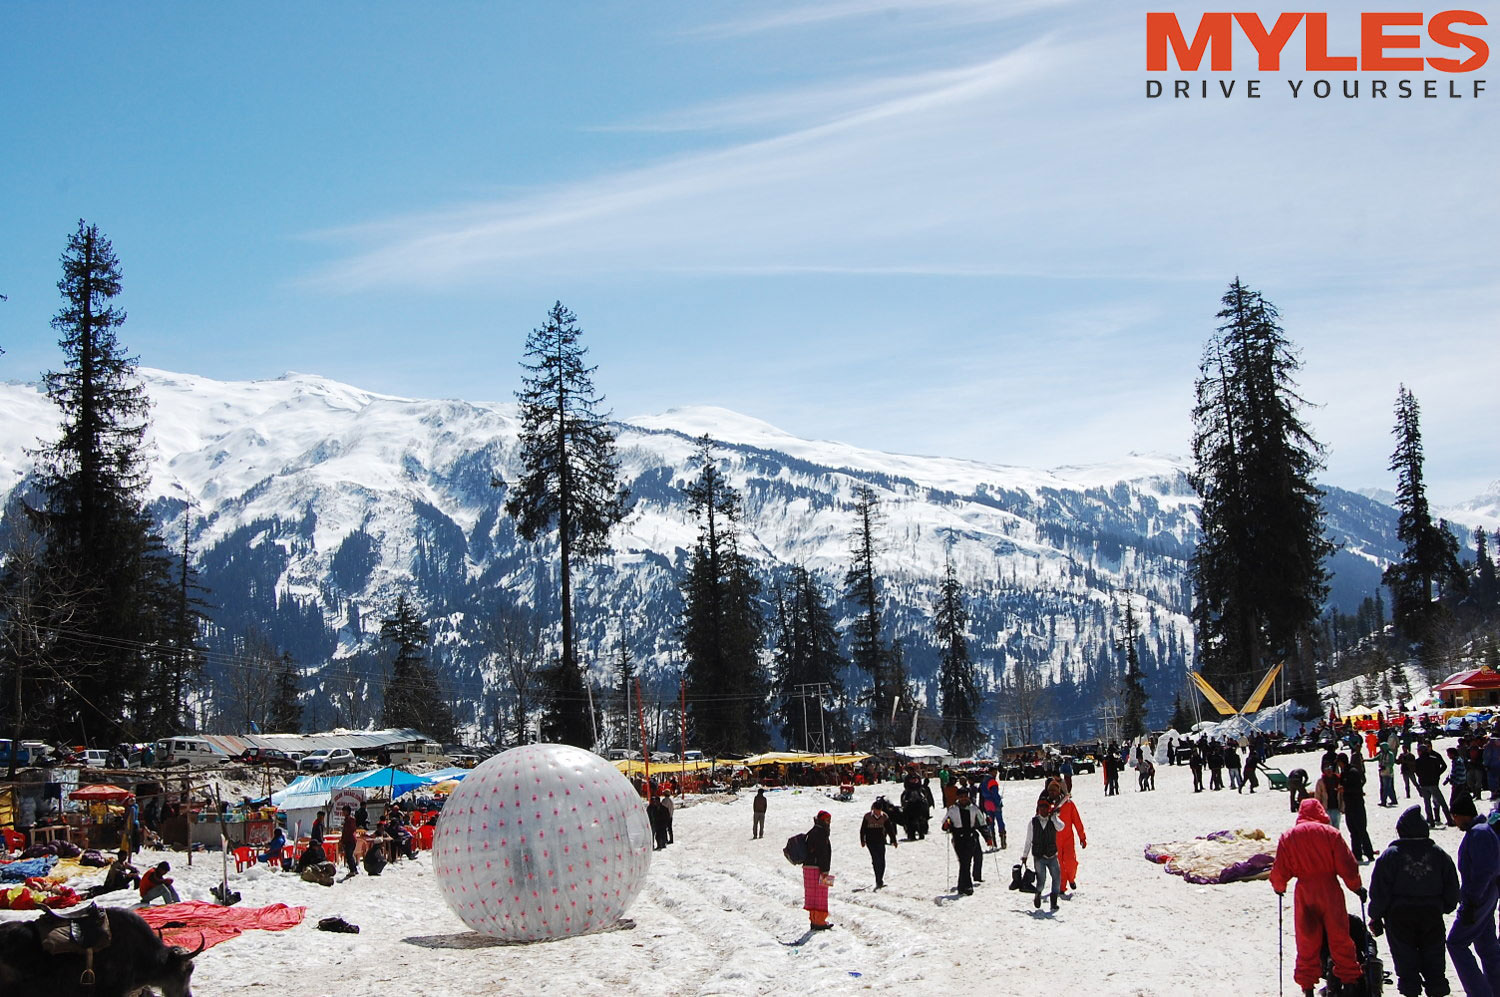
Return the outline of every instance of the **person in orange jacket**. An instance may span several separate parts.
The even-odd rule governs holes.
[[[1063,830],[1058,833],[1058,852],[1062,884],[1069,890],[1076,890],[1076,879],[1078,867],[1077,847],[1087,848],[1087,838],[1081,817],[1071,795],[1067,795],[1058,810],[1058,815],[1063,823]]]
[[[1297,952],[1293,980],[1310,995],[1321,977],[1322,961],[1321,952],[1325,937],[1333,962],[1335,975],[1346,985],[1362,980],[1362,969],[1350,934],[1348,915],[1339,878],[1363,900],[1367,897],[1353,853],[1341,833],[1332,826],[1322,804],[1313,798],[1302,801],[1295,825],[1280,836],[1269,881],[1278,895],[1283,895],[1291,878],[1298,880],[1294,898],[1294,921]]]

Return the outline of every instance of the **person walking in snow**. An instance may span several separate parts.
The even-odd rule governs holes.
[[[1375,860],[1376,854],[1369,836],[1365,793],[1366,777],[1362,758],[1356,751],[1341,775],[1341,797],[1352,850],[1358,862]]]
[[[1075,890],[1078,865],[1077,848],[1087,848],[1087,838],[1081,817],[1074,801],[1070,795],[1065,797],[1057,811],[1057,815],[1062,825],[1057,837],[1059,865],[1059,881],[1062,887],[1070,891]]]
[[[759,787],[752,803],[752,839],[763,838],[765,818],[767,810],[767,801],[764,787]]]
[[[1399,993],[1405,997],[1418,997],[1425,990],[1430,997],[1448,994],[1443,915],[1454,911],[1460,896],[1459,875],[1451,857],[1430,838],[1430,831],[1419,806],[1411,806],[1396,820],[1397,837],[1380,856],[1371,870],[1369,924],[1372,935],[1387,934]]]
[[[1035,816],[1029,821],[1021,859],[1023,868],[1029,856],[1035,860],[1036,872],[1036,890],[1033,906],[1039,909],[1049,873],[1052,881],[1052,889],[1050,897],[1050,909],[1055,912],[1058,908],[1059,895],[1061,888],[1061,873],[1058,855],[1058,836],[1064,826],[1047,796],[1038,799]]]
[[[654,793],[646,808],[648,821],[652,831],[654,843],[654,850],[664,850],[668,843],[667,836],[666,811],[660,793]]]
[[[883,889],[883,879],[886,866],[885,847],[887,840],[893,850],[898,847],[894,822],[880,805],[881,801],[877,799],[862,819],[859,831],[860,846],[868,850],[875,879],[875,890]]]
[[[1325,768],[1314,789],[1314,798],[1321,805],[1333,828],[1340,829],[1343,808],[1341,778],[1341,761],[1336,761],[1329,767]]]
[[[1412,785],[1417,782],[1415,766],[1416,758],[1411,751],[1409,745],[1403,743],[1403,748],[1397,759],[1397,764],[1403,779],[1405,798],[1409,800],[1412,794]]]
[[[805,835],[806,855],[803,866],[804,907],[809,913],[811,930],[825,930],[832,927],[828,920],[828,891],[834,880],[831,874],[831,841],[830,836],[831,814],[821,810],[816,816],[813,826]]]
[[[958,892],[962,895],[972,895],[974,883],[982,881],[983,851],[980,840],[979,829],[984,820],[983,812],[973,804],[967,786],[961,785],[957,787],[954,804],[947,809],[942,827],[949,835],[959,865]]]
[[[1454,822],[1449,806],[1442,796],[1441,779],[1448,766],[1441,756],[1424,741],[1418,747],[1418,755],[1413,767],[1429,823],[1435,827],[1443,823],[1453,826]]]
[[[343,820],[340,838],[340,850],[348,869],[348,876],[358,875],[358,865],[356,859],[357,842],[356,823],[353,808],[348,805],[344,805],[342,814]]]
[[[1379,776],[1380,796],[1379,807],[1393,807],[1398,805],[1395,786],[1396,753],[1390,738],[1380,743],[1376,757]]]
[[[1486,821],[1478,820],[1474,801],[1465,790],[1454,801],[1452,816],[1464,833],[1458,849],[1458,869],[1460,880],[1458,914],[1447,936],[1447,949],[1466,995],[1487,997],[1500,992],[1500,941],[1497,937],[1496,908],[1500,893],[1496,878],[1500,875],[1500,839]]]
[[[1200,793],[1204,791],[1203,780],[1203,758],[1197,747],[1193,746],[1188,749],[1188,763],[1191,773],[1194,793]]]
[[[1228,788],[1239,792],[1241,784],[1242,765],[1239,758],[1238,746],[1231,742],[1225,745],[1224,756],[1224,762],[1228,776]]]
[[[1298,880],[1293,902],[1296,943],[1295,982],[1310,996],[1322,975],[1322,948],[1326,942],[1333,961],[1335,974],[1345,985],[1359,982],[1364,975],[1349,931],[1349,920],[1339,879],[1363,901],[1367,895],[1360,879],[1358,864],[1342,835],[1331,825],[1324,807],[1314,798],[1302,802],[1295,825],[1280,836],[1270,876],[1271,885],[1278,895],[1283,895],[1292,878]]]
[[[908,841],[925,838],[928,828],[931,803],[929,793],[925,792],[922,784],[914,776],[907,779],[901,798],[901,807],[906,827],[906,836]]]
[[[663,811],[663,816],[666,844],[675,843],[673,826],[674,810],[674,805],[670,791],[664,789],[660,794]]]

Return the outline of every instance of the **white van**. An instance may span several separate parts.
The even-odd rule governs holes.
[[[392,766],[407,766],[420,763],[428,763],[440,766],[446,765],[450,761],[441,744],[428,741],[413,741],[391,746],[387,748]]]
[[[226,763],[227,756],[201,738],[181,737],[159,740],[156,745],[159,764],[168,765],[216,766]]]

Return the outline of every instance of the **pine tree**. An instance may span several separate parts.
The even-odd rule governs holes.
[[[276,687],[267,721],[268,730],[280,733],[302,733],[302,710],[300,702],[300,688],[298,668],[290,652],[283,652],[276,676]]]
[[[1396,535],[1403,545],[1402,557],[1385,570],[1383,580],[1392,593],[1394,623],[1408,639],[1428,653],[1434,628],[1443,611],[1438,598],[1445,583],[1460,578],[1457,540],[1444,526],[1433,521],[1425,492],[1424,465],[1419,406],[1415,397],[1403,384],[1398,389],[1395,432],[1397,443],[1389,468],[1397,474],[1396,506],[1399,512]]]
[[[1174,693],[1173,709],[1169,726],[1180,733],[1187,733],[1192,725],[1192,719],[1188,713],[1180,692]]]
[[[555,529],[558,535],[562,624],[562,655],[549,677],[550,702],[544,724],[563,743],[592,747],[595,725],[590,718],[584,680],[574,649],[572,574],[575,562],[607,554],[609,531],[625,516],[628,493],[619,483],[619,465],[608,413],[599,412],[603,398],[595,393],[592,377],[595,367],[585,366],[586,348],[579,343],[582,332],[573,313],[557,302],[549,312],[546,323],[529,335],[525,351],[523,389],[517,393],[521,419],[520,443],[523,474],[504,506],[516,520],[518,533],[529,542]]]
[[[969,655],[967,631],[969,617],[961,586],[957,579],[950,551],[945,563],[945,572],[934,609],[933,623],[935,640],[939,651],[939,678],[942,724],[948,747],[956,756],[972,755],[986,740],[979,728],[977,717],[980,701],[973,663]]]
[[[775,695],[780,731],[787,744],[798,749],[813,746],[816,738],[821,738],[824,750],[849,743],[849,720],[837,706],[843,699],[842,674],[847,664],[839,651],[841,639],[833,616],[813,575],[804,567],[796,565],[778,603],[777,646],[775,652],[776,680]]]
[[[699,476],[683,489],[698,527],[698,535],[682,585],[683,615],[679,630],[693,722],[703,748],[719,754],[747,753],[764,748],[767,683],[759,655],[764,642],[764,621],[758,602],[760,586],[739,544],[740,499],[734,488],[724,479],[713,453],[715,444],[706,436],[700,438],[694,460]]]
[[[395,654],[389,679],[384,690],[381,724],[387,728],[415,730],[437,741],[448,742],[455,739],[454,719],[449,705],[441,692],[437,678],[426,659],[430,636],[427,624],[405,595],[400,594],[393,615],[382,620],[380,639],[394,647]]]
[[[177,578],[172,590],[173,597],[163,624],[165,641],[154,657],[154,675],[151,681],[152,708],[150,728],[153,736],[167,736],[191,728],[191,712],[187,695],[205,669],[206,654],[202,641],[206,605],[199,595],[203,592],[190,558],[190,519],[185,515],[183,543],[177,566]]]
[[[871,738],[875,747],[898,743],[890,719],[896,705],[911,698],[902,667],[896,663],[882,636],[883,625],[879,582],[874,563],[880,549],[878,531],[882,521],[878,498],[871,487],[860,485],[855,490],[855,526],[851,533],[851,566],[845,576],[845,597],[855,605],[857,613],[850,627],[850,660],[872,681],[869,696]]]
[[[1482,527],[1474,527],[1473,539],[1476,552],[1474,574],[1471,590],[1483,610],[1494,609],[1500,589],[1497,585],[1496,566],[1490,550],[1485,531]]]
[[[111,244],[96,228],[80,221],[61,259],[63,274],[58,286],[65,303],[52,323],[65,356],[64,369],[44,375],[45,391],[61,412],[61,435],[37,453],[45,508],[38,511],[55,577],[77,577],[89,586],[78,600],[70,631],[56,649],[56,678],[47,704],[37,704],[57,721],[50,734],[68,742],[112,742],[149,734],[153,648],[160,648],[162,610],[171,601],[168,563],[142,502],[148,474],[144,439],[150,404],[137,374],[137,363],[120,344],[117,333],[126,315],[112,304],[121,291],[120,267]]]
[[[1279,325],[1276,308],[1236,279],[1225,294],[1217,333],[1207,344],[1195,389],[1192,484],[1199,495],[1201,535],[1192,562],[1196,651],[1203,675],[1230,699],[1244,697],[1274,662],[1291,658],[1298,666],[1289,678],[1294,697],[1307,709],[1317,709],[1312,661],[1297,658],[1299,641],[1317,620],[1328,588],[1325,560],[1333,548],[1320,529],[1320,493],[1312,478],[1322,465],[1322,449],[1298,415],[1305,402],[1297,393],[1294,377],[1301,363]]]
[[[1124,615],[1116,647],[1124,655],[1122,737],[1134,738],[1147,733],[1147,702],[1149,697],[1145,689],[1138,648],[1140,635],[1139,625],[1134,615],[1132,601],[1128,593],[1125,598]]]

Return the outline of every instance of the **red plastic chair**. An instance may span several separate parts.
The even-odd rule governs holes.
[[[26,836],[10,828],[2,828],[0,832],[3,837],[4,844],[7,851],[17,851],[26,849]]]
[[[257,864],[257,858],[255,848],[248,846],[241,846],[233,849],[233,853],[237,872],[243,871],[246,866],[253,866]]]
[[[430,850],[433,846],[433,842],[435,834],[435,826],[427,823],[416,830],[416,836],[418,848],[422,850]]]

